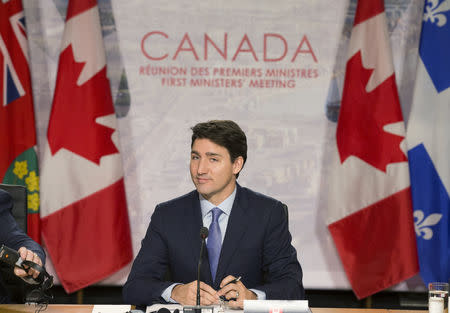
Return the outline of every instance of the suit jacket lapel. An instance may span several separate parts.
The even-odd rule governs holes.
[[[245,233],[249,222],[246,211],[248,204],[248,202],[244,195],[241,187],[237,184],[237,193],[228,222],[226,232],[221,251],[216,277],[219,278],[214,285],[217,289],[222,277],[227,274],[227,267],[232,262],[232,258],[235,251],[239,244],[240,240]]]

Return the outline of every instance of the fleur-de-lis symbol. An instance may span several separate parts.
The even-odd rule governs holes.
[[[441,219],[442,218],[442,214],[435,213],[429,215],[425,218],[424,212],[420,210],[416,210],[415,212],[414,210],[415,226],[414,224],[416,234],[418,237],[422,237],[426,240],[430,240],[433,236],[433,230],[429,227],[427,226],[433,226],[437,224]]]
[[[431,23],[435,23],[440,27],[441,27],[447,23],[447,19],[444,13],[445,12],[450,11],[450,0],[443,0],[439,5],[439,0],[428,0],[426,4],[425,5],[424,21],[430,21]]]

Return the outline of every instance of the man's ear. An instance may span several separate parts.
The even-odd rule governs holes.
[[[242,156],[240,156],[236,158],[233,163],[233,174],[238,174],[241,170],[243,167],[243,165],[244,161]]]

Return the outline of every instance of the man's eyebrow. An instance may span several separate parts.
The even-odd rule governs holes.
[[[222,155],[218,153],[210,152],[209,152],[204,153],[208,156],[219,156],[221,157]],[[191,150],[191,154],[201,155],[200,154],[200,153],[194,150]]]
[[[207,152],[206,155],[209,156],[223,156],[221,154],[212,152]]]

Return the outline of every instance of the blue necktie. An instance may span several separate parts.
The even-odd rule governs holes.
[[[209,234],[207,244],[208,254],[210,266],[211,273],[213,281],[215,280],[216,273],[220,254],[222,242],[221,232],[218,221],[219,217],[223,212],[220,208],[216,207],[212,209],[212,221],[209,228]]]

